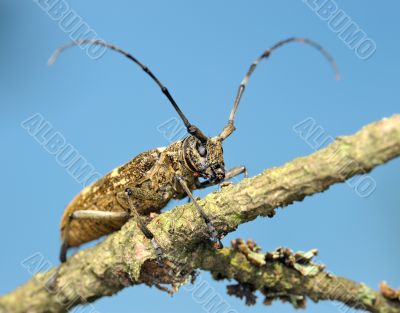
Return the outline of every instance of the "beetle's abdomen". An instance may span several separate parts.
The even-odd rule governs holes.
[[[69,217],[74,211],[78,211],[79,206],[75,205],[80,202],[79,195],[67,208],[62,219],[61,226],[61,235],[63,240],[71,247],[78,246],[82,244],[96,239],[120,229],[126,221],[126,219],[109,220],[105,221],[90,219],[72,220],[67,227],[67,223]],[[115,201],[115,197],[106,198],[105,196],[98,204],[91,207],[90,210],[113,212],[122,212],[125,210]]]
[[[121,212],[126,210],[117,199],[117,194],[121,193],[128,187],[132,188],[144,180],[160,156],[160,151],[156,149],[142,153],[127,163],[115,169],[111,172],[91,185],[82,190],[66,208],[61,221],[61,238],[71,247],[80,245],[111,233],[121,228],[126,221],[125,219],[103,221],[86,219],[82,220],[73,220],[68,224],[69,218],[73,212],[81,210],[94,210],[112,212]],[[139,206],[137,209],[140,214],[145,214],[148,208],[144,207],[140,207],[141,201],[134,201]],[[143,201],[142,206],[149,202]],[[162,208],[153,208],[159,210]]]

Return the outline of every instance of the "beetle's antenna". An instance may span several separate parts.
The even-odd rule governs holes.
[[[291,42],[297,42],[307,44],[317,49],[328,61],[331,65],[335,73],[337,81],[340,79],[340,74],[337,67],[336,63],[334,59],[321,45],[316,42],[306,38],[298,37],[294,37],[284,40],[280,41],[267,50],[258,58],[252,63],[250,67],[242,81],[238,89],[237,93],[232,110],[231,110],[228,122],[218,137],[222,140],[226,139],[235,130],[234,123],[235,116],[242,96],[247,84],[250,77],[259,63],[264,59],[268,58],[273,51]]]
[[[59,55],[65,50],[71,47],[87,43],[103,46],[110,49],[122,54],[129,59],[135,63],[156,83],[172,105],[182,120],[187,129],[188,133],[199,139],[203,143],[207,141],[207,136],[202,133],[200,129],[196,126],[191,124],[183,113],[174,99],[168,90],[150,70],[149,68],[142,63],[129,53],[114,45],[110,44],[98,39],[85,39],[78,39],[67,44],[57,49],[48,60],[48,64],[50,65],[54,64]]]

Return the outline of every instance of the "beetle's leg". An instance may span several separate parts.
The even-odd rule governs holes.
[[[103,221],[107,221],[121,219],[129,219],[129,212],[112,212],[92,210],[79,210],[72,213],[68,218],[64,231],[65,235],[61,246],[60,253],[60,260],[62,264],[66,262],[67,258],[67,252],[69,248],[68,241],[69,229],[70,225],[73,220],[82,220],[86,219]],[[57,281],[57,280],[61,266],[59,266],[54,274],[51,278],[47,281],[46,286],[49,290],[53,290]]]
[[[61,247],[60,254],[60,259],[61,263],[66,262],[66,258],[69,247],[68,243],[69,229],[70,225],[73,220],[86,220],[84,219],[103,221],[108,221],[122,219],[129,219],[129,212],[113,212],[93,210],[79,210],[74,212],[70,215],[68,219],[64,230],[65,236]]]
[[[241,174],[243,174],[246,179],[248,176],[248,172],[246,166],[240,165],[242,166],[237,166],[230,169],[226,172],[225,176],[225,180],[230,179]]]
[[[157,262],[160,267],[163,267],[162,252],[161,248],[158,243],[154,237],[153,233],[149,230],[142,218],[137,211],[134,205],[132,199],[134,191],[130,188],[128,188],[125,190],[128,200],[130,213],[133,214],[134,217],[141,231],[142,231],[146,238],[150,240],[153,246],[157,258]]]
[[[195,206],[197,210],[201,216],[204,220],[207,226],[212,239],[214,243],[217,248],[222,248],[223,246],[218,233],[215,227],[208,216],[206,214],[194,197],[187,184],[186,182],[180,175],[176,176],[177,181],[179,182]]]
[[[226,172],[225,176],[224,181],[228,180],[241,174],[244,174],[244,177],[247,178],[248,176],[247,168],[244,166],[237,166],[233,168],[232,168]],[[201,189],[209,187],[215,185],[215,183],[208,181],[210,180],[206,180],[202,182],[199,182],[196,186],[197,189]]]

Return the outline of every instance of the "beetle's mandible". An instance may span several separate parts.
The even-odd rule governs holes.
[[[66,208],[61,223],[61,230],[62,246],[60,254],[61,263],[65,262],[68,248],[77,246],[117,230],[130,218],[134,218],[146,238],[150,240],[154,248],[156,261],[162,267],[162,250],[153,234],[147,227],[144,217],[153,212],[159,213],[171,199],[189,197],[207,226],[210,237],[216,247],[222,247],[220,234],[218,234],[212,222],[192,195],[192,191],[220,183],[225,180],[246,172],[245,166],[238,166],[226,172],[224,163],[222,143],[235,130],[234,122],[239,103],[249,78],[261,60],[268,57],[276,49],[290,42],[298,42],[307,44],[315,48],[323,54],[331,64],[338,78],[338,71],[334,60],[329,53],[317,43],[307,38],[292,37],[277,43],[267,50],[253,62],[239,86],[235,100],[227,123],[218,136],[208,137],[196,126],[190,123],[167,89],[152,72],[132,55],[113,45],[94,39],[80,39],[70,43],[56,50],[48,63],[53,63],[61,52],[70,47],[81,44],[89,43],[106,47],[122,54],[138,65],[159,87],[183,121],[188,133],[187,137],[168,146],[147,151],[140,154],[127,163],[115,169],[108,174],[80,192]]]

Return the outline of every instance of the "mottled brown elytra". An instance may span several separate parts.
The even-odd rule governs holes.
[[[235,130],[234,122],[239,103],[249,78],[261,60],[268,57],[276,49],[290,42],[298,42],[308,44],[320,51],[331,64],[337,76],[339,75],[335,62],[331,55],[317,43],[305,38],[294,37],[279,42],[264,52],[250,67],[240,85],[227,123],[218,136],[208,137],[196,126],[190,123],[167,89],[149,69],[130,54],[117,47],[96,39],[81,39],[70,43],[56,50],[48,63],[53,63],[61,52],[72,46],[88,43],[100,45],[118,52],[124,55],[143,69],[146,74],[156,83],[172,105],[182,120],[188,132],[188,136],[168,146],[147,151],[140,154],[127,163],[115,169],[91,185],[81,191],[66,208],[61,221],[61,230],[62,246],[60,256],[61,262],[65,262],[68,248],[77,246],[117,230],[130,218],[134,218],[145,235],[151,242],[154,248],[157,263],[162,266],[162,250],[151,232],[146,226],[144,218],[152,212],[159,213],[172,198],[181,199],[187,196],[192,201],[201,217],[207,225],[210,236],[216,247],[223,247],[220,240],[222,235],[217,233],[212,221],[208,217],[192,195],[192,191],[220,183],[225,180],[246,172],[246,168],[242,165],[225,172],[222,143]]]

